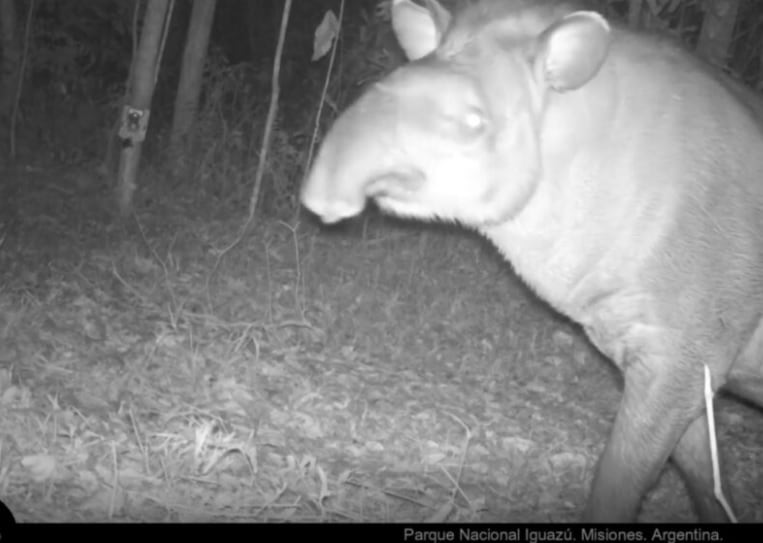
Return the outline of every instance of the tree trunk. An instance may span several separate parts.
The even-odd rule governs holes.
[[[628,26],[633,29],[638,29],[640,26],[641,16],[643,8],[643,0],[629,0],[628,19]]]
[[[21,44],[17,29],[16,13],[14,0],[0,0],[0,51],[2,55],[0,59],[0,125],[2,129],[2,138],[6,135],[8,128],[7,122],[10,118],[20,73],[21,63]]]
[[[713,64],[720,67],[725,67],[728,59],[739,7],[739,0],[713,0],[706,3],[706,10],[697,48],[698,53]]]
[[[118,134],[123,141],[120,157],[117,186],[117,200],[120,213],[124,217],[132,210],[133,200],[142,145],[148,125],[151,100],[153,94],[161,41],[169,4],[169,0],[149,0],[144,17],[144,22],[136,57],[133,62],[131,89],[128,105],[123,108],[121,126]]]
[[[203,72],[216,4],[216,0],[194,0],[189,27],[182,62],[181,71],[174,111],[170,136],[169,153],[169,158],[173,175],[177,176],[182,174],[184,170],[184,160],[186,145],[192,143],[190,136],[193,128],[202,84]]]

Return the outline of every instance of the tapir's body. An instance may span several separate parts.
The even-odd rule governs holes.
[[[328,223],[359,213],[371,197],[386,211],[413,218],[456,220],[485,234],[539,295],[585,328],[590,338],[625,374],[624,397],[612,434],[598,466],[586,514],[588,520],[626,521],[635,519],[641,499],[671,454],[684,474],[702,520],[723,520],[725,515],[712,493],[712,474],[703,399],[703,367],[709,366],[714,388],[726,387],[763,406],[763,99],[713,70],[670,41],[611,28],[600,16],[550,1],[481,0],[453,17],[434,0],[426,0],[426,9],[407,0],[393,1],[393,24],[404,49],[413,61],[370,89],[332,128],[303,189],[302,202]]]

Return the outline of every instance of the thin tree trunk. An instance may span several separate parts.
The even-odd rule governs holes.
[[[21,60],[21,43],[18,35],[16,13],[14,0],[0,0],[0,51],[1,55],[0,60],[0,124],[3,128],[3,134],[7,133],[8,121],[10,117],[14,102],[14,98],[20,74]]]
[[[204,67],[216,4],[216,0],[194,0],[188,32],[182,62],[180,78],[173,116],[173,122],[170,135],[169,156],[172,171],[174,175],[182,174],[186,145],[192,143],[190,136],[194,125],[201,90]]]
[[[628,21],[628,27],[635,29],[639,28],[640,24],[643,7],[643,0],[629,0]]]
[[[739,0],[713,0],[706,3],[707,7],[697,47],[697,52],[712,63],[720,67],[724,67],[728,59],[739,7]]]
[[[133,79],[130,99],[122,114],[122,122],[119,133],[121,137],[126,143],[121,150],[117,186],[117,201],[120,213],[124,218],[132,209],[134,192],[137,186],[136,180],[143,142],[148,125],[150,106],[155,84],[161,42],[170,0],[149,0],[144,17],[144,23],[136,56],[133,60]]]

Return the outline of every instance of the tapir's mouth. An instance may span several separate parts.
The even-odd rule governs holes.
[[[423,186],[426,180],[426,176],[424,172],[417,168],[409,167],[387,172],[382,175],[377,175],[367,184],[365,192],[366,196],[377,201],[405,201],[415,198],[416,194]]]
[[[359,186],[359,191],[345,191],[344,196],[321,190],[321,184],[308,181],[301,195],[301,200],[304,206],[321,219],[324,224],[333,224],[360,214],[364,209],[368,199],[373,199],[382,209],[394,209],[398,206],[417,199],[419,189],[424,185],[426,178],[425,174],[419,169],[406,167],[375,174]]]

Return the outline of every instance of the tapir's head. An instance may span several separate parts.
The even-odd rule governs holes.
[[[435,0],[424,0],[423,7],[412,0],[392,0],[392,27],[410,62],[370,88],[331,128],[303,187],[300,200],[327,224],[361,213],[368,198],[373,198],[383,210],[406,217],[450,219],[474,226],[495,224],[512,219],[534,194],[543,166],[541,153],[542,117],[551,95],[577,89],[593,78],[606,58],[610,40],[609,26],[601,16],[592,12],[578,11],[547,0],[480,0],[453,16]]]

